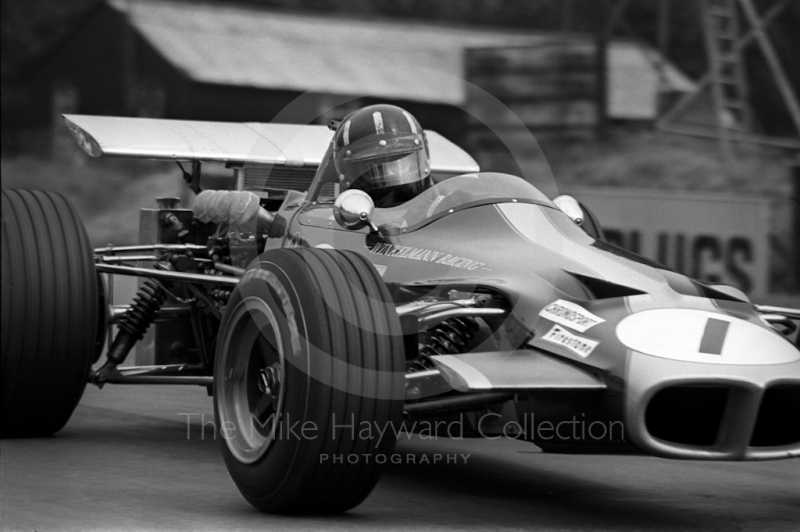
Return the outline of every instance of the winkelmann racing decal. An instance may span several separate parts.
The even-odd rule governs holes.
[[[605,320],[591,313],[579,305],[560,299],[548,305],[539,312],[539,316],[543,317],[549,320],[571,328],[580,332],[584,332],[594,326],[605,321]]]
[[[418,248],[409,246],[400,246],[392,244],[379,243],[370,248],[370,253],[391,257],[425,261],[469,270],[473,270],[484,267],[485,263],[462,257],[422,248]]]
[[[588,357],[599,344],[599,342],[591,339],[585,338],[575,335],[556,324],[551,330],[542,337],[542,340],[564,347],[582,357]]]

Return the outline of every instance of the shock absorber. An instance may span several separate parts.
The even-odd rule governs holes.
[[[430,356],[450,354],[458,354],[466,352],[470,342],[474,337],[479,328],[478,322],[473,317],[459,317],[445,320],[426,331],[422,336],[424,345],[419,348],[419,356],[409,363],[406,371],[413,372],[422,372],[436,368]],[[418,399],[422,396],[424,386],[413,384],[406,388],[406,397],[411,400]],[[447,389],[440,389],[435,393],[441,393]]]
[[[428,340],[425,346],[419,351],[423,358],[427,358],[434,355],[457,354],[465,352],[469,343],[474,337],[479,326],[476,320],[470,317],[460,317],[446,320],[431,328],[428,332]]]
[[[143,281],[142,285],[133,301],[129,310],[123,314],[118,323],[119,331],[107,353],[108,363],[116,366],[124,362],[135,343],[141,340],[154,319],[158,311],[166,299],[167,293],[163,285],[157,280],[149,278]]]

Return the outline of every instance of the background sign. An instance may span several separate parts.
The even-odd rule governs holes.
[[[567,192],[586,204],[598,218],[606,234],[608,241],[661,263],[670,268],[705,282],[730,284],[739,288],[750,295],[765,295],[768,287],[768,240],[770,228],[770,202],[766,197],[710,193],[699,191],[686,192],[648,189],[570,187]]]

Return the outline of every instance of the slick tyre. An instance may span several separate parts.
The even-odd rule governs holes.
[[[24,437],[52,435],[64,427],[82,396],[96,348],[100,296],[92,250],[85,230],[73,206],[59,193],[23,190],[2,190],[2,420],[0,428],[3,437],[15,436]]]
[[[227,468],[241,493],[252,505],[264,512],[314,514],[343,512],[359,504],[373,489],[393,448],[402,420],[405,360],[399,320],[389,294],[377,271],[365,258],[353,252],[303,248],[273,250],[262,255],[259,263],[245,274],[228,301],[218,336],[214,372],[214,406],[222,451]]]

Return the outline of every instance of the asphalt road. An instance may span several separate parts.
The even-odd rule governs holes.
[[[202,388],[113,386],[100,390],[90,386],[69,425],[55,437],[35,440],[4,440],[0,445],[0,522],[4,530],[242,530],[477,529],[574,530],[633,529],[684,530],[800,530],[800,460],[759,463],[712,463],[671,461],[647,457],[606,457],[544,455],[524,442],[462,440],[402,441],[397,451],[416,462],[390,466],[372,495],[358,508],[342,517],[305,519],[259,514],[244,501],[228,476],[209,425],[203,437],[201,420],[213,420],[211,401]],[[452,453],[470,456],[453,463],[418,463]]]

